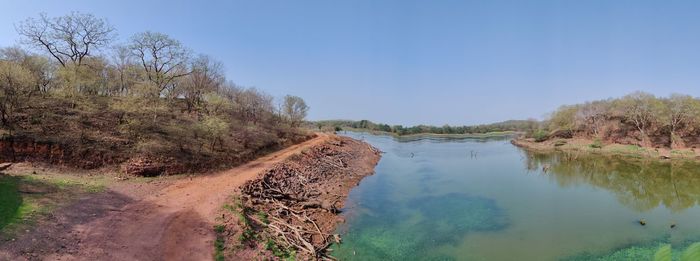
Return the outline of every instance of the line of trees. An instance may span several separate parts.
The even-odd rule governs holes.
[[[582,104],[562,106],[552,114],[548,121],[548,127],[550,132],[568,132],[595,138],[610,140],[616,143],[622,136],[635,138],[640,146],[666,146],[674,148],[681,148],[698,141],[694,138],[698,136],[700,129],[700,100],[688,95],[674,94],[669,97],[657,97],[651,94],[642,92],[636,92],[620,98],[595,101]]]
[[[128,138],[133,140],[148,133],[173,134],[163,130],[175,128],[199,138],[206,136],[211,147],[223,147],[224,140],[235,140],[239,143],[250,143],[251,137],[275,136],[282,137],[298,127],[304,119],[309,108],[301,97],[287,96],[278,103],[268,94],[254,88],[240,87],[226,79],[223,64],[208,55],[196,54],[177,40],[164,33],[147,31],[135,34],[122,42],[117,41],[116,29],[105,19],[89,14],[74,12],[62,16],[50,17],[45,14],[19,22],[16,26],[22,46],[0,48],[0,112],[3,135],[18,133],[39,136],[48,134],[39,130],[42,124],[47,125],[48,115],[69,117],[73,113],[83,114],[96,113],[115,122],[114,127],[132,135]],[[89,128],[88,124],[82,124],[82,129]],[[101,117],[90,114],[93,120]]]
[[[134,97],[158,100],[185,100],[189,112],[206,110],[205,101],[217,98],[211,96],[222,96],[239,105],[240,113],[257,122],[260,112],[273,112],[272,98],[258,90],[241,88],[225,80],[223,64],[206,55],[192,55],[192,51],[166,34],[147,31],[133,35],[126,43],[111,45],[115,40],[116,30],[105,20],[92,15],[75,12],[64,16],[50,18],[42,13],[38,19],[30,18],[18,24],[17,31],[22,37],[22,44],[48,55],[35,54],[19,47],[8,47],[0,50],[3,78],[2,86],[3,96],[9,103],[3,103],[3,119],[6,128],[13,108],[19,105],[16,101],[29,98],[33,95],[62,95],[66,97],[84,96]],[[289,95],[284,101],[282,113],[291,121],[302,121],[308,108],[301,98]]]
[[[526,132],[538,129],[540,126],[540,122],[536,120],[512,120],[489,124],[466,126],[455,126],[445,125],[440,127],[427,125],[421,125],[406,127],[399,125],[391,125],[380,123],[376,123],[366,120],[355,121],[339,120],[316,121],[317,128],[331,127],[332,128],[347,128],[362,129],[374,131],[388,132],[400,135],[427,134],[481,134],[495,132],[515,131],[520,132]]]

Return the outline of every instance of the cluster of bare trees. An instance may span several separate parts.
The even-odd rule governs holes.
[[[667,136],[668,145],[672,147],[684,147],[684,137],[697,134],[700,129],[700,100],[689,95],[674,94],[667,98],[659,97],[643,92],[637,92],[617,99],[611,99],[589,102],[583,104],[562,106],[552,114],[549,120],[549,128],[553,131],[560,130],[584,133],[597,138],[604,138],[616,129],[610,125],[621,124],[632,127],[639,135],[641,145],[646,146],[654,145],[650,138],[654,136]]]
[[[126,42],[117,43],[116,29],[105,19],[88,14],[74,12],[63,16],[52,17],[42,14],[37,18],[30,18],[17,24],[16,29],[21,38],[21,43],[31,51],[18,47],[0,48],[0,112],[4,129],[12,129],[12,114],[21,107],[30,105],[29,100],[35,98],[60,98],[68,100],[74,104],[97,97],[114,97],[112,107],[127,111],[150,113],[155,123],[160,112],[167,109],[174,110],[173,104],[185,104],[186,112],[199,118],[208,133],[214,136],[222,135],[229,125],[241,121],[258,124],[265,120],[296,127],[305,118],[308,108],[302,98],[287,95],[277,107],[271,96],[256,89],[238,87],[226,79],[222,63],[207,55],[196,55],[179,41],[163,33],[147,31],[130,36]],[[218,139],[212,138],[214,145]]]

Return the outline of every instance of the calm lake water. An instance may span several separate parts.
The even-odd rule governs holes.
[[[665,162],[585,155],[529,153],[510,144],[508,139],[440,139],[436,138],[408,140],[358,133],[346,133],[345,135],[366,141],[385,152],[376,169],[376,174],[366,178],[350,193],[345,210],[346,222],[338,228],[343,235],[343,244],[334,247],[334,255],[344,260],[642,260],[651,258],[660,244],[671,244],[675,252],[679,252],[690,243],[700,241],[700,164],[685,162]],[[646,227],[639,224],[640,218],[647,221]]]

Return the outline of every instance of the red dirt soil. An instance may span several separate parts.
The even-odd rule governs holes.
[[[113,190],[96,197],[82,200],[67,209],[74,212],[65,212],[49,219],[55,225],[48,228],[39,227],[15,241],[0,243],[0,260],[211,260],[213,256],[214,227],[216,214],[238,187],[294,154],[327,141],[331,136],[319,133],[315,138],[270,154],[238,167],[211,175],[178,180],[161,190],[157,189],[155,193],[134,198]]]

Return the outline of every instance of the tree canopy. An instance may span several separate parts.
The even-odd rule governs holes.
[[[610,139],[616,136],[633,136],[638,141],[638,145],[647,146],[668,146],[673,147],[684,146],[684,140],[696,135],[700,129],[700,100],[687,95],[674,94],[667,98],[655,96],[651,94],[642,92],[636,92],[620,98],[595,101],[582,104],[564,106],[552,113],[548,120],[549,131],[568,131],[593,138]]]

